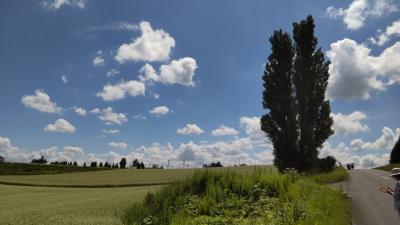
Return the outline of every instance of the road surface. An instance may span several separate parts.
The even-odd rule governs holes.
[[[351,207],[353,218],[353,225],[400,225],[400,218],[398,214],[394,209],[393,197],[387,194],[380,192],[379,188],[383,186],[388,186],[394,189],[395,181],[390,177],[390,173],[388,172],[377,170],[365,170],[358,169],[349,171],[350,178],[347,184],[347,191],[352,200],[351,201]]]

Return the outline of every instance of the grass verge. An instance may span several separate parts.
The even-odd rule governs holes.
[[[389,164],[382,166],[374,168],[376,169],[386,171],[391,171],[391,169],[395,168],[397,168],[395,167],[400,168],[400,164]]]
[[[313,224],[336,225],[348,225],[350,220],[349,208],[346,196],[328,185],[319,184],[332,180],[338,180],[342,171],[335,171],[322,177],[306,177],[293,172],[289,172],[285,174],[279,174],[270,169],[255,169],[252,173],[245,176],[232,171],[226,171],[222,172],[206,170],[195,172],[192,178],[163,187],[160,191],[147,194],[143,203],[137,203],[133,204],[120,214],[121,220],[124,224],[131,225],[151,224],[156,225],[166,225],[170,224],[177,225],[226,225],[230,224],[279,225],[306,225]]]

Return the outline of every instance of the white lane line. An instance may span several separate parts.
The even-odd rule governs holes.
[[[379,176],[376,172],[375,175]]]
[[[382,176],[382,178],[387,179],[385,180],[390,180],[388,177]]]

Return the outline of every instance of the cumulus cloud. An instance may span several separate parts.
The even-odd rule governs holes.
[[[365,24],[365,20],[369,18],[378,18],[386,14],[393,12],[398,11],[398,7],[393,1],[389,0],[355,0],[346,8],[336,8],[332,6],[328,7],[326,11],[327,15],[331,18],[341,18],[346,25],[348,29],[355,30],[359,29]]]
[[[132,117],[135,119],[139,119],[143,120],[147,119],[146,116],[144,116],[140,114],[137,114]]]
[[[158,75],[154,68],[150,64],[146,64],[140,69],[139,73],[140,73],[139,77],[141,81],[151,81],[160,82],[166,84],[180,84],[186,86],[195,86],[195,83],[193,81],[193,76],[195,75],[195,71],[198,67],[195,59],[189,57],[185,57],[177,60],[172,60],[169,64],[161,65],[159,70],[160,70]]]
[[[57,103],[51,101],[50,97],[42,90],[39,89],[35,91],[34,95],[26,95],[21,98],[21,100],[22,104],[26,106],[37,110],[42,112],[51,113],[60,113],[62,110],[62,108],[57,106]]]
[[[112,77],[117,75],[121,72],[115,69],[111,68],[106,74],[107,77]]]
[[[232,127],[228,127],[222,124],[220,127],[212,131],[212,135],[215,136],[235,136],[239,134],[239,132],[233,128]]]
[[[76,113],[81,116],[86,116],[87,114],[87,113],[86,109],[74,106],[73,108],[75,112]]]
[[[348,163],[354,163],[356,168],[371,168],[384,165],[388,163],[390,154],[386,152],[379,152],[363,154],[356,154],[351,147],[343,143],[339,143],[335,148],[328,143],[324,143],[324,147],[320,153],[319,157],[325,157],[329,155],[335,157],[339,163],[340,161],[344,165]]]
[[[67,84],[68,81],[66,76],[64,74],[63,76],[62,74],[61,79],[64,84]]]
[[[101,66],[103,66],[105,62],[104,58],[100,55],[99,55],[95,56],[95,57],[92,62],[94,63],[92,64],[96,67]]]
[[[376,38],[372,37],[369,40],[373,43],[378,45],[381,46],[388,42],[392,36],[400,36],[400,20],[396,20],[398,21],[395,21],[390,25],[386,27],[385,31],[380,33]]]
[[[100,97],[105,101],[112,101],[121,99],[125,98],[126,95],[129,95],[135,97],[140,95],[144,96],[145,94],[145,87],[144,83],[138,81],[133,80],[125,82],[122,81],[121,83],[114,85],[108,84],[104,86],[102,91],[99,92],[95,95]]]
[[[123,142],[112,142],[108,143],[109,146],[115,148],[120,149],[124,149],[128,148],[128,144],[127,144]]]
[[[331,115],[334,121],[333,128],[335,132],[335,134],[344,134],[362,132],[369,131],[369,127],[365,124],[363,124],[360,122],[368,117],[362,112],[358,111],[354,111],[354,112],[348,115],[347,115],[340,113],[336,113],[338,114],[332,113]]]
[[[120,125],[128,121],[128,120],[125,114],[121,113],[115,113],[111,107],[107,107],[107,108],[101,110],[97,108],[91,110],[91,113],[96,114],[98,114],[98,118],[104,122],[108,125],[112,125],[115,124]]]
[[[351,147],[353,147],[357,150],[368,150],[379,151],[377,150],[391,151],[395,143],[400,135],[400,128],[398,128],[394,131],[391,129],[387,127],[383,127],[381,133],[382,131],[382,134],[379,138],[374,141],[370,142],[365,142],[361,139],[354,139],[351,143]]]
[[[120,132],[118,129],[102,129],[102,132],[106,134],[116,134]]]
[[[54,124],[50,124],[45,127],[44,130],[46,132],[55,132],[70,133],[74,133],[75,131],[75,127],[66,120],[62,119],[57,119]]]
[[[177,133],[179,134],[186,135],[199,135],[205,132],[199,127],[195,124],[194,123],[192,124],[187,124],[185,127],[177,129]]]
[[[0,137],[0,155],[4,157],[6,161],[11,162],[28,162],[30,158],[30,155],[26,153],[22,150],[12,145],[10,139],[9,139],[5,137]]]
[[[64,6],[68,6],[73,7],[84,9],[87,0],[44,0],[46,1],[42,1],[42,5],[45,9],[53,11],[57,10]]]
[[[338,98],[351,100],[352,99],[369,99],[371,92],[378,91],[384,91],[388,86],[400,83],[400,61],[398,60],[400,57],[400,42],[397,42],[393,45],[385,49],[379,56],[371,56],[371,49],[350,39],[346,38],[331,44],[330,49],[326,52],[331,62],[329,69],[330,74],[329,83],[327,90],[327,94],[329,98],[334,99]]]
[[[159,107],[154,107],[153,109],[149,111],[149,113],[154,115],[157,116],[162,116],[167,114],[171,111],[170,110],[167,106],[157,106]]]
[[[144,21],[139,24],[139,28],[142,34],[131,43],[127,44],[125,43],[120,46],[114,59],[120,63],[124,63],[130,61],[136,62],[139,61],[148,61],[146,62],[163,61],[168,60],[172,49],[175,45],[175,39],[162,29],[153,30],[150,23],[146,21]]]

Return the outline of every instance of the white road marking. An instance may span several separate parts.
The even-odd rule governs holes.
[[[384,176],[381,177],[385,179],[387,180],[391,180],[390,179]]]

